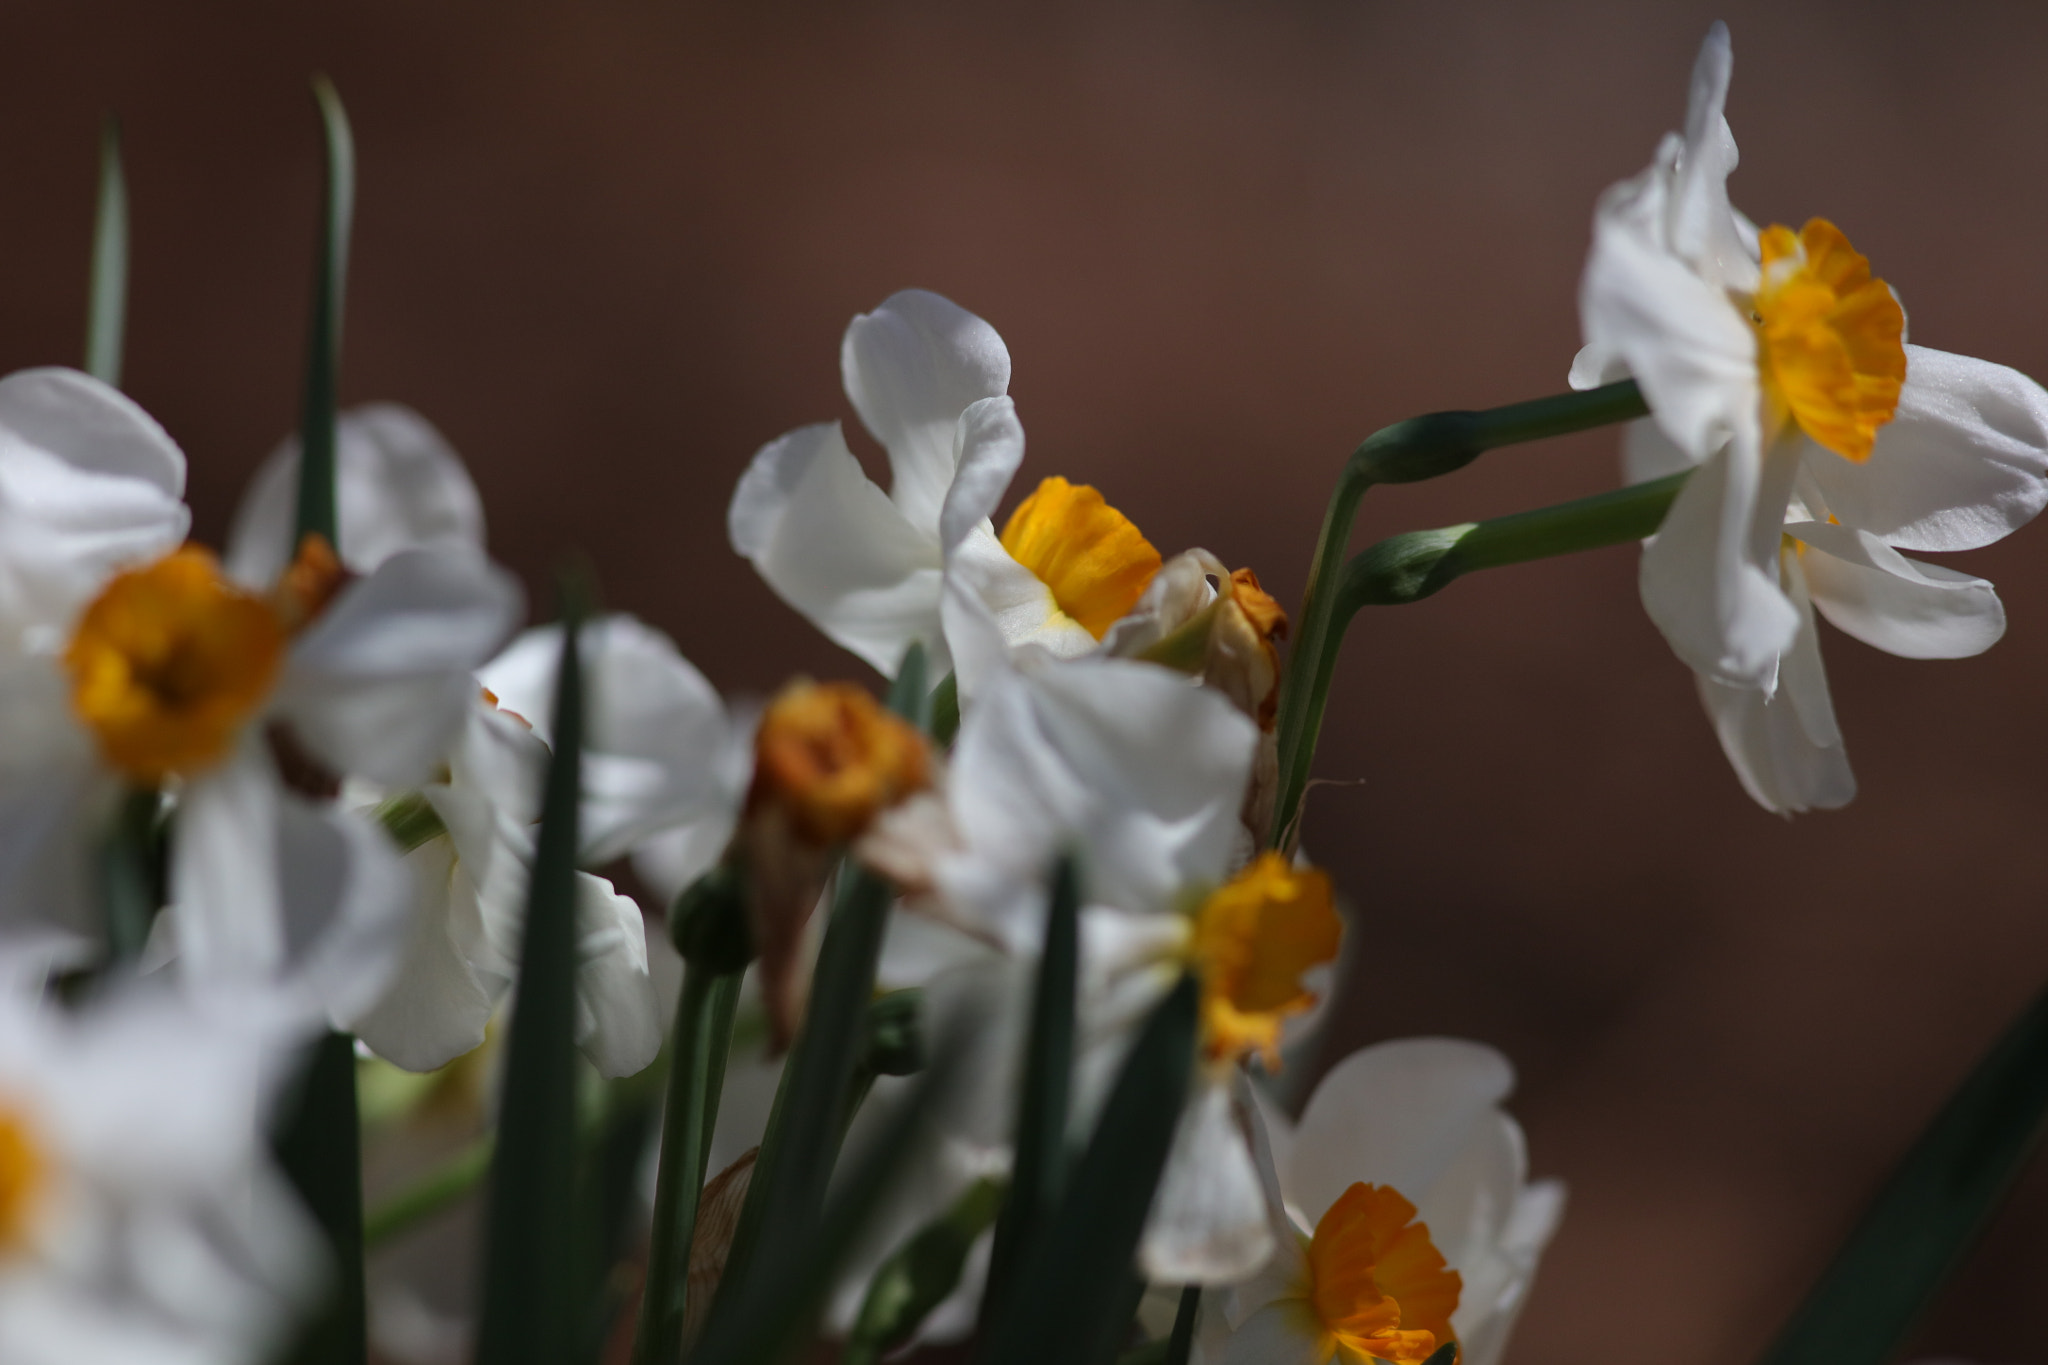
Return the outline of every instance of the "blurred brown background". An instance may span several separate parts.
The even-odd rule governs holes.
[[[217,540],[247,471],[293,423],[319,160],[305,77],[331,72],[353,113],[362,169],[344,392],[412,402],[447,431],[485,490],[495,551],[537,584],[570,546],[594,556],[610,602],[654,620],[728,690],[852,669],[757,583],[724,544],[724,501],[750,452],[788,427],[843,413],[835,356],[846,319],[909,283],[939,289],[993,321],[1011,345],[1033,479],[1055,471],[1098,484],[1168,552],[1199,542],[1295,601],[1331,473],[1358,438],[1401,415],[1557,391],[1578,338],[1573,299],[1593,199],[1679,121],[1693,48],[1717,11],[1734,25],[1738,201],[1760,221],[1838,220],[1906,299],[1915,339],[2048,374],[2048,11],[2020,4],[1263,4],[711,6],[675,0],[170,4],[11,5],[0,95],[0,368],[77,357],[97,117],[111,106],[126,119],[136,238],[128,387],[186,446],[200,534]],[[1485,576],[1355,628],[1319,772],[1364,781],[1317,794],[1308,839],[1366,910],[1364,967],[1334,1042],[1443,1030],[1494,1041],[1516,1057],[1536,1170],[1570,1180],[1573,1204],[1515,1348],[1521,1365],[1694,1365],[1752,1357],[1808,1282],[1864,1194],[1980,1048],[2048,976],[2048,891],[2039,833],[2048,802],[2048,527],[1962,561],[2001,584],[2013,637],[1980,661],[1916,665],[1831,637],[1827,657],[1864,794],[1849,811],[1782,823],[1751,806],[1724,765],[1681,668],[1637,609],[1629,549]],[[2037,1171],[1920,1339],[1920,1352],[2005,1362],[2048,1358],[2048,1171]],[[1615,441],[1603,435],[1499,454],[1442,483],[1373,495],[1361,536],[1499,513],[1608,487]]]

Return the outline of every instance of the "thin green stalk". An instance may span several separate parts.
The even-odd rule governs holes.
[[[162,900],[162,845],[158,823],[162,799],[155,787],[130,791],[121,802],[100,852],[100,891],[110,954],[116,962],[132,962],[141,955]]]
[[[587,1281],[576,1268],[578,1157],[575,1029],[576,889],[583,694],[579,638],[588,594],[573,580],[564,583],[564,616],[552,730],[556,747],[548,767],[529,883],[513,1010],[507,1043],[497,1148],[492,1165],[475,1362],[479,1365],[559,1365],[573,1357]]]
[[[675,1024],[648,1263],[633,1356],[634,1365],[674,1365],[682,1359],[687,1289],[687,1265],[720,1094],[712,1082],[729,1045],[740,980],[739,973],[715,973],[704,963],[687,963]]]
[[[102,124],[97,205],[90,268],[84,368],[92,376],[117,389],[121,384],[129,271],[129,206],[123,159],[121,127],[117,116],[108,112]]]
[[[288,555],[306,535],[317,534],[339,549],[335,472],[337,383],[349,247],[355,192],[355,149],[346,113],[332,83],[324,75],[313,82],[313,93],[322,121],[326,154],[326,182],[308,339],[300,434],[301,453],[294,540]]]
[[[487,1133],[476,1138],[407,1187],[383,1200],[369,1212],[364,1223],[365,1250],[374,1251],[465,1197],[488,1173],[496,1147],[495,1134]]]
[[[1202,1291],[1200,1285],[1188,1285],[1182,1291],[1164,1360],[1166,1365],[1189,1365],[1201,1303]]]
[[[1357,448],[1343,469],[1328,506],[1312,562],[1278,710],[1277,730],[1280,782],[1271,841],[1277,848],[1295,821],[1313,755],[1329,679],[1321,670],[1322,661],[1333,656],[1345,622],[1338,615],[1339,578],[1359,502],[1371,485],[1420,481],[1460,469],[1486,450],[1604,426],[1647,415],[1647,409],[1633,380],[1588,391],[1564,394],[1487,410],[1436,413],[1401,422],[1375,433]]]
[[[332,1031],[313,1045],[298,1091],[273,1144],[280,1164],[326,1238],[334,1268],[327,1303],[292,1355],[293,1365],[361,1365],[367,1352],[359,1118],[355,1080],[354,1038],[348,1034]]]

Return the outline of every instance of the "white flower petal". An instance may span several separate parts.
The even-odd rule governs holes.
[[[286,793],[279,808],[277,852],[290,985],[331,1020],[342,1024],[366,1011],[384,994],[398,965],[414,909],[412,882],[386,832],[355,812],[308,803]]]
[[[1730,686],[1699,676],[1699,691],[1722,746],[1746,791],[1764,808],[1782,814],[1841,807],[1854,798],[1856,787],[1835,723],[1810,608],[1804,608],[1804,622],[1782,662],[1779,695],[1769,698],[1761,689]]]
[[[848,327],[841,347],[841,368],[846,394],[867,428],[887,450],[893,473],[891,497],[911,526],[936,537],[942,506],[954,476],[955,430],[962,413],[979,400],[1005,395],[1010,377],[1010,357],[999,335],[984,321],[935,293],[908,289],[891,296],[871,314],[857,316]]]
[[[961,413],[955,435],[957,469],[944,501],[940,521],[940,544],[948,554],[972,531],[992,518],[1024,456],[1024,434],[1011,398],[1001,397],[980,400]]]
[[[1461,1360],[1472,1365],[1497,1365],[1515,1324],[1528,1300],[1539,1258],[1562,1220],[1566,1193],[1561,1182],[1552,1180],[1533,1183],[1522,1191],[1510,1211],[1507,1225],[1489,1258],[1495,1268],[1483,1293],[1476,1291],[1471,1277],[1452,1322],[1459,1335]]]
[[[938,614],[941,568],[935,498],[928,527],[915,524],[869,480],[845,444],[836,422],[794,430],[758,452],[740,481],[727,514],[730,541],[780,597],[833,640],[886,675],[892,676],[910,642],[922,640],[938,664],[944,661]]]
[[[477,890],[450,837],[435,837],[405,857],[414,885],[414,905],[398,972],[375,1006],[352,1021],[352,1029],[376,1054],[409,1071],[431,1071],[480,1045],[499,996],[509,984],[502,976],[482,971],[475,959],[482,936]]]
[[[77,724],[70,706],[67,680],[48,656],[34,656],[0,663],[0,936],[18,947],[53,933],[74,945],[95,944],[103,939],[97,884],[97,852],[119,799],[120,783],[102,764],[89,735]]]
[[[610,882],[588,873],[576,874],[577,952],[577,1042],[600,1075],[610,1078],[637,1074],[654,1060],[662,1042],[653,984],[650,976],[644,923],[636,902],[616,892]]]
[[[1672,249],[1708,282],[1722,288],[1749,292],[1755,288],[1758,271],[1754,251],[1747,250],[1726,190],[1726,180],[1739,161],[1734,138],[1723,111],[1732,71],[1732,45],[1725,22],[1715,21],[1703,42],[1692,71],[1683,149],[1676,166],[1666,225]]]
[[[1311,1219],[1318,1219],[1352,1184],[1362,1181],[1387,1185],[1406,1193],[1431,1189],[1480,1124],[1487,1123],[1514,1087],[1513,1069],[1501,1053],[1481,1044],[1448,1038],[1415,1038],[1382,1043],[1351,1054],[1322,1079],[1297,1125],[1291,1165],[1280,1173],[1287,1199]]]
[[[0,648],[18,649],[24,630],[60,631],[114,570],[155,557],[175,547],[186,535],[190,515],[183,502],[185,457],[158,424],[120,392],[77,371],[43,367],[0,378]]]
[[[1233,1101],[1227,1078],[1220,1083],[1200,1082],[1182,1113],[1140,1245],[1140,1265],[1149,1279],[1161,1283],[1230,1285],[1251,1275],[1271,1258],[1275,1245],[1262,1186]]]
[[[342,412],[337,425],[335,461],[339,554],[345,566],[365,574],[401,550],[426,548],[482,553],[485,537],[481,497],[460,459],[439,432],[418,413],[399,404],[376,403]],[[260,590],[275,583],[294,553],[300,445],[295,435],[281,444],[254,474],[239,505],[227,540],[226,569],[237,581]]]
[[[516,579],[477,556],[436,550],[409,550],[393,555],[368,576],[349,585],[293,645],[276,701],[300,740],[334,770],[395,787],[415,785],[429,777],[461,735],[478,690],[473,671],[490,658],[516,626],[523,599]]]
[[[1894,420],[1879,430],[1871,456],[1860,464],[1808,443],[1805,460],[1835,516],[1904,550],[1961,551],[1992,543],[2033,519],[2048,503],[2048,391],[2017,371],[1985,361],[1909,345],[1907,376]]]
[[[1304,1297],[1277,1300],[1251,1314],[1231,1335],[1218,1361],[1205,1361],[1205,1365],[1325,1365],[1328,1358],[1323,1351],[1325,1336],[1311,1306]]]
[[[1638,582],[1645,609],[1680,658],[1699,674],[1730,683],[1766,686],[1798,626],[1798,614],[1780,587],[1774,572],[1778,531],[1789,495],[1793,461],[1775,451],[1761,472],[1754,453],[1735,443],[1705,461],[1680,490],[1656,537],[1645,547]],[[1758,526],[1769,522],[1769,550],[1757,551]],[[1784,497],[1775,496],[1782,481]]]
[[[1990,582],[1946,568],[1909,559],[1869,533],[1846,526],[1811,522],[1788,525],[1786,533],[1820,552],[1804,555],[1802,566],[1815,608],[1839,629],[1872,646],[1904,658],[1937,659],[1969,657],[1987,650],[2005,631],[2005,612]]]
[[[1077,658],[1097,649],[1096,637],[1060,609],[1049,587],[1008,554],[986,521],[971,530],[950,555],[946,571],[948,595],[964,591],[1001,638],[1001,651],[991,654],[986,627],[977,622],[954,648],[955,664],[961,695],[970,700],[977,698],[991,670],[1006,667],[1014,650],[1033,645],[1055,658]],[[945,616],[949,638],[961,630],[957,606]]]
[[[274,981],[284,966],[287,950],[281,878],[276,856],[283,790],[260,737],[248,735],[235,755],[215,770],[191,782],[180,792],[170,851],[170,903],[164,914],[177,939],[180,977],[197,991],[214,982]]]
[[[1628,423],[1624,429],[1623,446],[1623,481],[1630,485],[1651,481],[1694,468],[1699,463],[1669,439],[1652,419],[1645,418]]]

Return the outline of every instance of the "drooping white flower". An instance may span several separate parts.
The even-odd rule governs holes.
[[[1133,525],[1091,488],[1049,479],[1013,514],[1000,536],[989,522],[1023,456],[1023,432],[1007,393],[1011,361],[1002,340],[987,323],[936,294],[910,289],[850,323],[842,345],[841,369],[847,395],[866,427],[888,452],[893,485],[887,494],[865,476],[835,422],[798,429],[761,449],[737,487],[728,515],[729,537],[776,592],[834,640],[890,675],[912,641],[925,644],[936,676],[953,666],[940,606],[947,576],[970,587],[1012,645],[1031,642],[1063,657],[1089,652],[1114,620],[1128,610],[1160,564],[1160,557]]]
[[[1525,1301],[1541,1254],[1563,1214],[1563,1188],[1555,1181],[1528,1183],[1522,1130],[1500,1107],[1513,1086],[1512,1069],[1494,1049],[1458,1040],[1427,1038],[1383,1043],[1352,1054],[1323,1078],[1297,1125],[1261,1106],[1259,1156],[1279,1250],[1266,1267],[1246,1283],[1204,1295],[1196,1351],[1204,1365],[1366,1365],[1376,1359],[1416,1365],[1454,1336],[1466,1365],[1495,1365]]]
[[[262,1014],[233,1018],[195,1011],[170,993],[136,991],[75,1013],[39,1007],[18,993],[0,993],[0,1359],[19,1365],[257,1365],[270,1359],[317,1289],[321,1266],[316,1236],[270,1163],[263,1128],[266,1076],[281,1073],[276,1039],[260,1026]]]
[[[1641,562],[1644,606],[1681,659],[1694,669],[1726,749],[1752,795],[1774,811],[1840,805],[1854,793],[1813,638],[1813,609],[1869,643],[1908,657],[1958,657],[1985,649],[2002,632],[2002,611],[1988,583],[1901,556],[1900,551],[1973,549],[2008,534],[2048,505],[2048,392],[2009,368],[1905,344],[1905,318],[1894,295],[1831,222],[1759,230],[1729,204],[1725,181],[1737,158],[1723,109],[1733,60],[1726,28],[1715,24],[1698,56],[1684,134],[1668,134],[1649,169],[1602,196],[1580,298],[1586,342],[1571,371],[1576,388],[1634,377],[1653,414],[1631,437],[1630,479],[1695,468]]]

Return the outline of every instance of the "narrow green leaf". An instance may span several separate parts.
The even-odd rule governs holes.
[[[1057,861],[1051,878],[1044,946],[1036,978],[1032,1017],[1022,1075],[1011,1192],[998,1223],[980,1312],[983,1335],[992,1329],[1022,1253],[1057,1207],[1065,1178],[1077,987],[1079,884],[1077,867],[1071,855]]]
[[[129,207],[123,157],[121,128],[118,118],[109,112],[102,123],[97,204],[90,267],[84,368],[90,375],[118,389],[122,376],[129,269]]]
[[[717,973],[700,960],[686,963],[670,1055],[670,1076],[659,1162],[649,1257],[633,1356],[634,1365],[672,1365],[682,1359],[687,1298],[687,1266],[719,1099],[714,1077],[722,1079],[722,1060],[728,1048],[741,977],[737,972]]]
[[[888,692],[887,703],[892,711],[921,730],[927,729],[930,721],[931,701],[927,687],[928,657],[922,641],[913,641],[906,650]]]
[[[159,823],[162,797],[152,788],[132,791],[122,800],[100,849],[99,884],[109,951],[116,962],[133,962],[141,954],[162,901],[163,843]]]
[[[957,735],[961,718],[956,674],[950,671],[937,685],[932,694],[930,708],[930,717],[927,729],[935,743],[942,748],[949,748]]]
[[[986,1365],[1090,1364],[1114,1359],[1132,1319],[1136,1250],[1186,1097],[1193,1067],[1198,1024],[1198,992],[1193,976],[1184,976],[1145,1022],[1120,1071],[1086,1150],[1075,1167],[1057,1210],[1042,1234],[1026,1248],[1014,1282],[977,1358]]]
[[[279,1163],[324,1235],[332,1257],[333,1277],[324,1306],[289,1357],[297,1365],[361,1365],[367,1351],[366,1304],[363,1272],[363,1211],[361,1186],[360,1129],[356,1088],[354,1038],[332,1031],[312,1046],[295,1095],[289,1100],[273,1144]]]
[[[1188,1365],[1191,1354],[1201,1303],[1202,1292],[1200,1285],[1188,1285],[1183,1290],[1178,1304],[1165,1358],[1165,1365]],[[1437,1361],[1434,1354],[1426,1365],[1450,1365],[1449,1360]]]
[[[332,83],[323,75],[313,81],[313,93],[323,126],[327,170],[307,348],[300,435],[301,454],[294,541],[289,554],[306,535],[317,533],[338,549],[335,455],[338,377],[349,248],[355,193],[355,159],[352,135],[344,108]]]
[[[736,1284],[730,1262],[704,1336],[690,1358],[690,1365],[770,1365],[791,1355],[812,1331],[821,1303],[843,1261],[875,1211],[894,1188],[927,1112],[949,1091],[958,1057],[949,1049],[942,1049],[889,1122],[858,1152],[830,1205],[805,1236],[764,1239],[756,1253],[754,1272]]]
[[[364,1223],[365,1248],[372,1252],[461,1200],[489,1174],[496,1146],[495,1134],[485,1134],[478,1137],[395,1194],[390,1195],[369,1212]]]
[[[916,1329],[958,1286],[966,1259],[977,1239],[991,1225],[1003,1203],[1004,1183],[991,1177],[973,1183],[949,1209],[918,1232],[878,1268],[848,1337],[841,1365],[870,1365],[909,1340]]]
[[[870,872],[847,865],[841,871],[842,880],[819,953],[803,1025],[789,1058],[748,1190],[713,1313],[714,1325],[766,1266],[792,1260],[792,1249],[813,1235],[842,1138],[844,1109],[866,1036],[862,1024],[870,999],[891,897],[889,885]]]
[[[1896,1354],[2040,1144],[2048,1114],[2048,993],[2042,994],[1990,1049],[1896,1166],[1823,1275],[1763,1358],[1763,1365],[1881,1365]]]
[[[529,888],[514,1006],[507,1045],[497,1149],[492,1167],[483,1259],[483,1288],[475,1359],[478,1365],[559,1365],[572,1357],[584,1308],[578,1300],[586,1279],[562,1262],[576,1244],[577,1139],[575,1020],[575,902],[583,706],[582,669],[578,643],[586,601],[576,584],[564,583],[564,624],[553,719],[554,754],[549,764]]]

